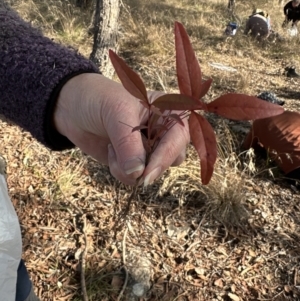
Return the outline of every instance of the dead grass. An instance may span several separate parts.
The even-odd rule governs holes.
[[[4,122],[0,122],[0,152],[7,160],[8,183],[11,197],[21,221],[23,237],[24,255],[30,274],[41,300],[82,300],[80,284],[80,257],[87,243],[87,249],[85,277],[90,301],[109,300],[131,300],[133,283],[150,281],[151,286],[143,300],[184,301],[245,300],[300,300],[299,232],[300,228],[299,192],[280,178],[267,162],[241,150],[240,144],[251,124],[220,120],[209,117],[219,140],[219,157],[211,184],[204,187],[199,183],[199,164],[195,153],[189,147],[186,160],[179,168],[171,168],[149,188],[139,190],[126,223],[116,233],[115,228],[126,205],[131,189],[114,180],[106,167],[83,155],[77,150],[60,153],[50,152],[17,127]],[[224,37],[223,32],[228,21],[234,19],[227,13],[225,0],[198,1],[192,0],[177,1],[173,0],[157,1],[126,0],[122,11],[121,26],[120,53],[135,70],[146,80],[148,88],[169,91],[176,90],[173,25],[175,19],[186,26],[200,61],[204,77],[213,77],[213,85],[206,98],[207,102],[220,94],[231,91],[255,94],[268,89],[286,101],[286,108],[299,111],[299,80],[288,79],[283,75],[284,67],[294,64],[299,68],[299,38],[289,39],[281,29],[283,19],[280,7],[272,0],[244,2],[237,1],[236,12],[242,28],[234,38]],[[65,1],[16,0],[16,8],[23,16],[56,40],[72,45],[88,57],[91,49],[86,29],[90,23],[90,13],[82,14],[79,9]],[[287,38],[287,42],[258,44],[242,34],[243,24],[255,5],[269,9],[275,28]],[[213,62],[236,68],[236,73],[214,68]],[[128,288],[119,296],[125,278],[124,259],[129,275]],[[86,216],[87,225],[84,229],[82,216]],[[268,173],[273,170],[275,181]],[[124,251],[124,236],[127,245]]]
[[[92,14],[92,8],[83,12],[80,8],[76,7],[76,0],[70,0],[66,1],[62,0],[30,0],[26,1],[18,0],[14,2],[14,8],[21,14],[24,19],[31,22],[35,26],[42,29],[43,33],[59,42],[73,47],[78,50],[84,55],[88,57],[91,51],[92,42],[87,30],[91,24]]]
[[[176,89],[176,82],[174,82],[174,46],[173,27],[174,19],[182,22],[186,27],[193,43],[205,75],[214,77],[214,87],[221,86],[223,91],[227,89],[248,93],[258,90],[265,86],[266,82],[270,82],[270,78],[263,78],[266,74],[271,73],[273,83],[271,89],[285,87],[285,79],[280,80],[275,77],[282,74],[284,66],[295,64],[299,61],[299,54],[297,50],[298,38],[292,39],[288,38],[285,32],[280,28],[283,20],[282,9],[271,1],[252,1],[252,5],[242,2],[237,3],[236,13],[241,21],[241,29],[235,38],[226,38],[223,34],[226,24],[233,19],[226,11],[226,1],[196,1],[183,1],[179,3],[168,1],[158,3],[153,0],[148,2],[136,1],[129,1],[127,10],[123,10],[123,17],[125,21],[122,25],[121,53],[131,65],[135,67],[147,81],[150,88],[162,88],[155,68],[151,67],[153,63],[159,65],[159,73],[164,75],[164,89]],[[273,43],[259,44],[244,36],[242,32],[246,20],[255,5],[269,11],[271,15],[274,29],[287,39],[287,43]],[[231,74],[213,69],[208,65],[212,62],[216,62],[236,68],[237,74]],[[274,8],[270,12],[270,6]]]

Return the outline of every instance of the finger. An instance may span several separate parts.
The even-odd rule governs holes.
[[[172,165],[177,165],[181,163],[185,157],[185,153],[186,147],[190,140],[187,122],[185,120],[185,126],[178,124],[171,128],[161,140],[155,150],[151,156],[149,163],[146,168],[143,175],[144,179],[144,187],[150,184],[158,177],[168,168]]]
[[[172,164],[171,166],[178,166],[185,160],[186,156],[186,146],[181,152],[179,155]]]
[[[128,185],[134,185],[136,181],[134,178],[128,177],[126,174],[125,177],[123,172],[122,172],[117,160],[117,157],[112,145],[110,143],[108,146],[108,163],[111,174],[118,180]]]
[[[81,129],[77,129],[74,127],[72,135],[69,138],[75,145],[81,149],[81,151],[97,160],[99,162],[103,164],[108,164],[108,161],[107,146],[109,143],[109,139],[104,139],[95,134],[83,131]]]
[[[112,172],[122,178],[128,178],[130,182],[132,178],[135,179],[142,175],[145,167],[146,152],[145,151],[140,132],[136,131],[132,132],[133,127],[140,125],[141,121],[140,111],[141,113],[141,106],[138,101],[126,92],[131,99],[129,99],[130,102],[126,101],[119,105],[117,109],[113,111],[114,117],[108,115],[105,119],[106,129],[115,153],[116,161],[112,165]],[[129,107],[128,103],[132,104]]]

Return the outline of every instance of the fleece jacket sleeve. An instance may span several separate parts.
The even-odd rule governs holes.
[[[42,35],[40,31],[34,28],[28,23],[21,19],[16,12],[6,6],[2,0],[0,0],[0,113],[10,120],[31,133],[37,140],[53,150],[62,150],[73,147],[73,144],[65,137],[59,134],[54,127],[53,122],[53,114],[59,93],[64,84],[71,78],[82,73],[99,73],[98,68],[90,61],[86,59],[74,50],[53,42],[52,40]]]

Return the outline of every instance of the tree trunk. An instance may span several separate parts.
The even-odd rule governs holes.
[[[228,3],[228,9],[232,11],[234,11],[235,7],[235,0],[229,0]]]
[[[109,59],[108,50],[111,49],[117,52],[118,24],[119,15],[120,7],[120,0],[96,0],[96,5],[94,17],[93,31],[94,39],[92,52],[90,58],[94,63],[98,65],[103,75],[109,78],[112,78],[114,73],[114,69]]]

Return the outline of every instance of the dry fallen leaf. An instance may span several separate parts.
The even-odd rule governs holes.
[[[291,287],[287,285],[285,285],[284,288],[285,292],[289,293],[291,291]]]
[[[219,246],[216,250],[216,252],[217,252],[226,256],[228,256],[228,255],[225,248],[223,246]]]
[[[204,275],[205,273],[205,269],[197,267],[196,266],[195,271],[198,275]]]
[[[256,257],[257,256],[255,251],[251,250],[253,249],[248,249],[250,250],[248,251],[250,256],[252,257]]]
[[[231,291],[234,293],[236,290],[236,286],[237,285],[233,284],[231,286]]]
[[[228,293],[228,296],[234,301],[240,301],[240,299],[237,295],[230,293]]]
[[[214,285],[222,288],[224,285],[222,278],[220,278],[214,281]]]

